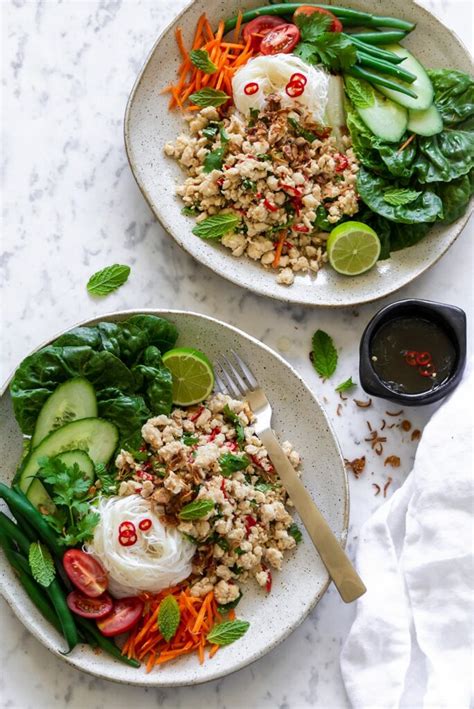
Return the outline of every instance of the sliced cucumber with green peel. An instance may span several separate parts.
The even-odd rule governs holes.
[[[42,408],[39,414],[32,439],[32,448],[37,447],[44,438],[53,431],[73,421],[97,416],[97,404],[95,391],[93,385],[85,378],[77,377],[60,384],[48,398]]]
[[[412,54],[405,48],[395,44],[383,48],[394,53],[398,56],[404,58],[403,64],[403,68],[415,75],[417,78],[413,83],[408,84],[394,77],[390,77],[392,81],[410,89],[417,95],[416,99],[401,93],[401,92],[381,86],[377,86],[380,92],[397,103],[409,109],[418,110],[425,110],[433,103],[434,93],[433,87],[430,79],[424,68]]]
[[[440,133],[443,129],[443,121],[441,115],[436,106],[433,104],[428,108],[421,111],[409,110],[408,115],[408,130],[415,134],[427,137]]]
[[[94,465],[90,457],[85,451],[77,449],[62,453],[55,457],[71,468],[76,463],[83,473],[85,479],[89,480],[92,486],[95,478],[95,470]],[[29,500],[36,508],[46,510],[49,514],[53,514],[56,508],[46,488],[37,477],[31,483],[26,493]]]
[[[378,91],[366,81],[348,76],[345,83],[347,92],[357,112],[362,120],[372,132],[376,136],[387,142],[399,142],[407,129],[408,115],[406,108],[388,98]]]
[[[39,460],[43,457],[54,457],[66,451],[74,451],[78,449],[86,452],[91,459],[93,463],[108,463],[117,446],[119,437],[118,430],[115,425],[103,419],[97,418],[85,418],[66,425],[48,435],[32,452],[24,463],[19,475],[19,486],[25,493],[38,472],[39,466]]]

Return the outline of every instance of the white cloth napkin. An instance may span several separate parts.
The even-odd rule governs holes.
[[[426,427],[418,448],[413,470],[402,487],[363,525],[355,564],[369,591],[357,602],[356,617],[342,652],[341,668],[349,699],[354,709],[418,708],[467,709],[471,704],[473,647],[474,589],[473,526],[474,495],[472,481],[472,450],[473,434],[472,421],[474,377],[472,372],[433,417]]]

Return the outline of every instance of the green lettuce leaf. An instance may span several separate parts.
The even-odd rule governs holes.
[[[474,132],[448,129],[434,136],[418,138],[418,154],[414,164],[418,180],[423,183],[439,182],[447,182],[469,173],[473,167],[474,157]]]
[[[151,346],[145,350],[141,363],[132,368],[133,373],[136,381],[138,390],[143,392],[147,403],[153,415],[166,414],[170,414],[172,403],[172,377],[171,373],[163,363],[160,352],[157,347]]]
[[[444,69],[427,70],[435,91],[434,102],[441,114],[443,121],[446,126],[456,126],[474,117],[474,80],[470,75],[456,70]]]
[[[448,224],[453,222],[463,215],[469,202],[470,198],[473,193],[473,186],[470,178],[474,173],[472,171],[470,175],[466,175],[447,183],[440,183],[437,187],[437,191],[442,201],[443,205],[444,216],[443,223]]]

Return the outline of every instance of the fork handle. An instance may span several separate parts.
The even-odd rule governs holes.
[[[273,431],[268,429],[259,436],[268,453],[270,459],[290,497],[310,537],[334,583],[342,599],[347,603],[355,600],[366,592],[366,588],[339,542],[303,484],[289,461]]]

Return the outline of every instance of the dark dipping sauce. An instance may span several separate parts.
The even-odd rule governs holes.
[[[457,357],[456,349],[446,331],[433,321],[419,317],[398,317],[384,324],[374,333],[370,345],[370,354],[372,367],[384,384],[394,392],[408,394],[419,394],[437,389],[450,378],[455,368]]]

